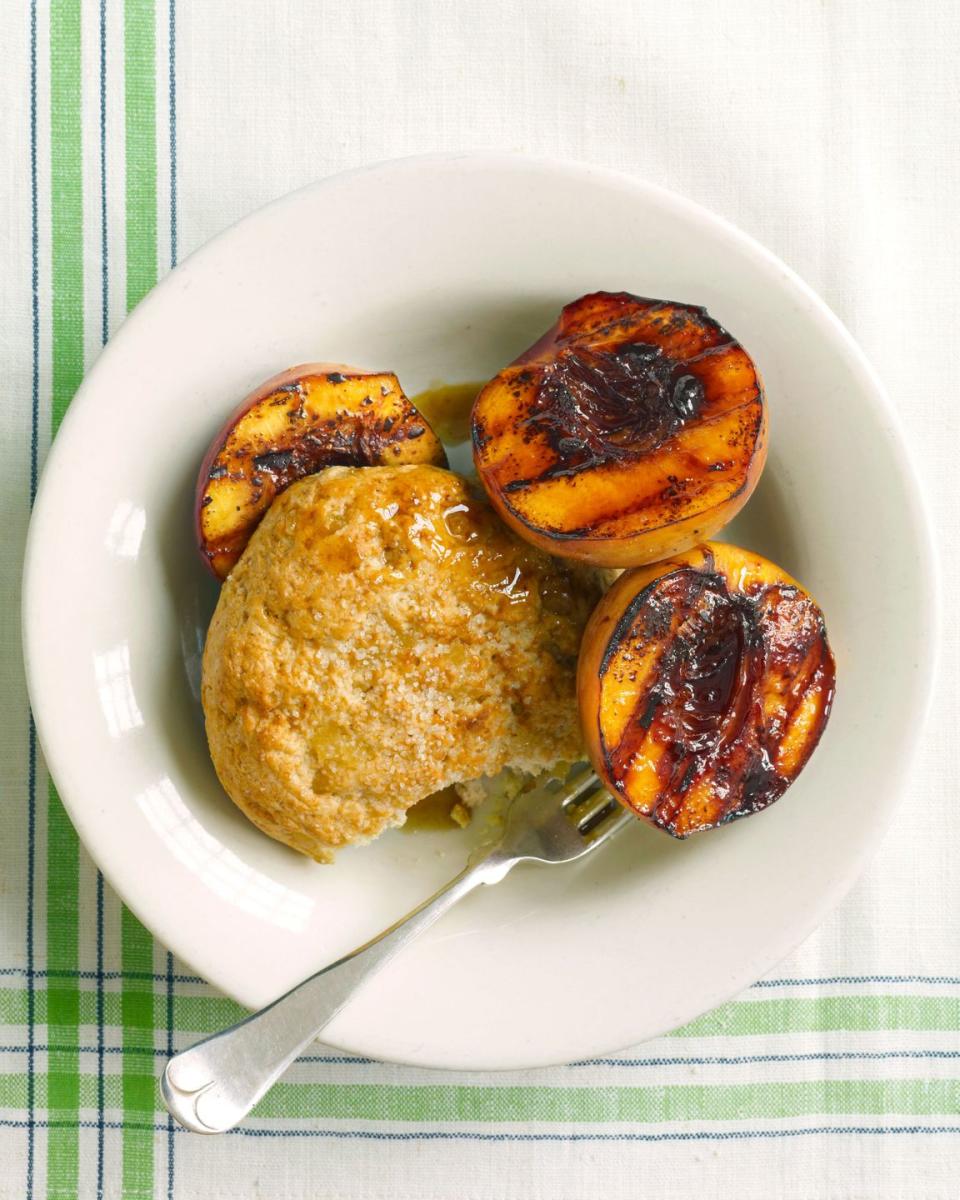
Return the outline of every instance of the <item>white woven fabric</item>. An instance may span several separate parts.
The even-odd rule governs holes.
[[[882,849],[864,877],[814,936],[745,1003],[851,997],[817,1009],[808,1022],[742,1034],[723,1014],[691,1035],[635,1048],[610,1062],[498,1077],[456,1076],[355,1062],[297,1065],[292,1081],[401,1090],[406,1098],[396,1120],[373,1098],[357,1117],[288,1111],[256,1122],[248,1135],[215,1140],[177,1134],[169,1176],[165,1133],[158,1132],[153,1193],[107,1171],[103,1194],[223,1198],[395,1200],[687,1200],[690,1196],[796,1200],[947,1200],[957,1195],[960,1164],[960,794],[958,780],[960,527],[956,515],[960,419],[955,398],[960,314],[960,96],[957,83],[960,7],[949,0],[821,0],[735,0],[642,4],[611,0],[288,0],[280,5],[254,0],[156,0],[159,269],[264,202],[320,176],[370,161],[437,150],[509,149],[585,160],[630,171],[683,193],[741,226],[785,260],[827,300],[870,356],[898,406],[928,492],[946,596],[935,702],[909,789]],[[29,484],[32,320],[29,7],[0,7],[0,247],[0,367],[3,379],[4,533],[0,564],[0,688],[12,715],[0,727],[0,781],[12,796],[9,835],[0,844],[0,967],[24,962],[25,704],[15,614]],[[87,281],[86,364],[99,348],[98,112],[83,112]],[[28,1154],[17,1103],[0,1094],[0,1197],[23,1196]],[[39,5],[40,209],[58,181],[46,151],[49,7]],[[579,1090],[566,1120],[538,1120],[535,1099],[520,1113],[507,1087]],[[122,105],[123,5],[105,5],[111,103]],[[409,1092],[419,1088],[490,1088],[490,1111],[456,1117],[457,1098]],[[724,1112],[711,1114],[688,1096],[681,1111],[668,1111],[671,1087],[722,1085]],[[124,194],[122,117],[108,107],[105,135],[113,165],[107,191]],[[82,6],[84,70],[97,77],[99,3]],[[95,1131],[82,1131],[79,1195],[95,1195]],[[612,1120],[618,1088],[644,1089],[650,1114]],[[176,123],[169,123],[170,14],[174,16]],[[40,402],[48,412],[49,333],[42,327]],[[51,1185],[41,1143],[35,1142],[35,1195]],[[798,1114],[785,1099],[805,1086],[823,1091]],[[122,271],[109,301],[115,325],[125,309]],[[121,228],[109,234],[114,260],[124,260]],[[171,187],[171,127],[175,133],[176,188]],[[41,263],[51,234],[40,220]],[[41,272],[41,313],[51,284]],[[737,1111],[737,1087],[753,1088]]]

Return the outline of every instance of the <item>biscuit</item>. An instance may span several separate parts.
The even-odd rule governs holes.
[[[598,574],[554,559],[514,537],[461,477],[440,468],[422,466],[331,468],[297,482],[275,500],[224,585],[209,629],[203,659],[202,697],[211,757],[226,792],[262,831],[318,861],[329,861],[338,848],[367,841],[401,823],[414,802],[452,785],[491,776],[508,767],[531,774],[583,756],[575,696],[576,659],[583,627],[602,590]]]

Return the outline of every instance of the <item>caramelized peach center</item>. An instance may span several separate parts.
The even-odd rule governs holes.
[[[545,478],[571,475],[606,462],[640,458],[661,446],[688,420],[696,417],[704,401],[703,382],[664,355],[660,346],[633,342],[614,351],[564,350],[546,370],[524,425],[541,432],[558,457],[555,465],[544,473]]]
[[[833,683],[832,659],[825,655],[822,620],[811,600],[793,586],[761,586],[744,593],[730,590],[723,575],[685,567],[660,577],[640,592],[621,618],[600,668],[601,689],[621,704],[602,703],[601,746],[611,780],[629,802],[641,797],[644,814],[682,836],[691,820],[714,823],[764,808],[781,795],[813,747],[829,706]],[[817,700],[808,714],[810,694]],[[622,702],[629,695],[629,714]]]

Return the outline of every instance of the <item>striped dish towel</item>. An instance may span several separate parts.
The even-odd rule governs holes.
[[[959,582],[955,506],[957,272],[958,116],[953,69],[960,15],[949,1],[798,6],[787,0],[747,0],[648,7],[607,0],[500,0],[457,6],[437,0],[299,0],[281,5],[223,0],[11,0],[0,7],[0,136],[3,150],[0,362],[5,531],[0,545],[3,833],[0,858],[0,1197],[356,1198],[360,1200],[750,1197],[957,1197],[960,1159],[960,823],[956,820],[958,617],[946,614],[941,682],[927,745],[895,825],[871,871],[814,938],[744,996],[670,1036],[593,1061],[515,1074],[443,1073],[385,1065],[316,1047],[233,1135],[207,1140],[175,1129],[159,1105],[155,1079],[169,1053],[237,1018],[239,1010],[172,959],[112,894],[76,839],[38,754],[23,683],[16,610],[25,526],[44,455],[83,374],[128,311],[180,256],[264,200],[335,169],[409,152],[497,146],[584,158],[635,171],[684,191],[749,229],[806,275],[855,331],[901,404],[928,479],[951,595]]]

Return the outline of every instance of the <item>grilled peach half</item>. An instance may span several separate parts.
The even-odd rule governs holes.
[[[614,795],[647,822],[679,838],[762,810],[779,798],[808,761],[828,720],[835,686],[835,667],[820,608],[803,588],[778,567],[755,554],[729,545],[708,542],[657,564],[625,572],[602,599],[585,629],[578,667],[578,700],[585,741],[595,770]]]
[[[758,370],[743,347],[701,307],[602,291],[567,304],[554,328],[483,388],[471,413],[474,456],[478,474],[499,514],[517,533],[550,553],[608,567],[638,566],[662,559],[712,536],[741,509],[756,485],[766,457],[766,408]]]
[[[438,437],[403,392],[395,375],[362,371],[339,364],[320,363],[294,367],[266,381],[241,404],[212,443],[200,469],[196,493],[196,531],[201,557],[220,580],[227,576],[274,498],[299,478],[329,466],[360,466],[418,464],[446,465],[446,456]]]

